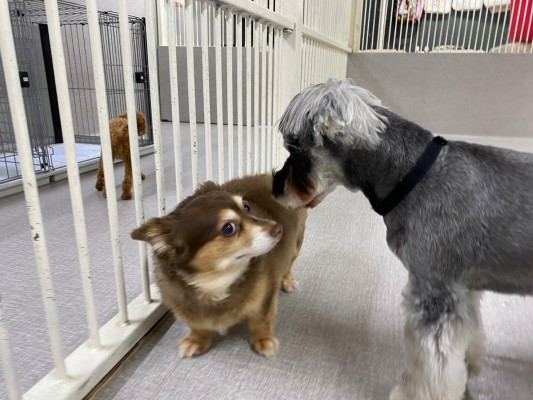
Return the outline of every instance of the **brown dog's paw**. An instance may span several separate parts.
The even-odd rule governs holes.
[[[123,191],[121,198],[123,200],[131,200],[133,198],[132,193],[124,193]]]
[[[99,182],[97,182],[95,186],[95,187],[98,191],[102,191],[103,185]]]
[[[196,336],[190,335],[182,339],[179,348],[179,355],[181,358],[185,358],[203,354],[209,349],[211,342],[210,340],[201,339]]]
[[[276,352],[278,347],[278,340],[273,336],[259,339],[253,339],[251,344],[254,351],[265,357],[269,357],[273,356]]]
[[[282,284],[282,290],[287,293],[291,293],[292,292],[296,289],[297,285],[298,282],[294,279],[293,275],[289,273],[284,276]]]

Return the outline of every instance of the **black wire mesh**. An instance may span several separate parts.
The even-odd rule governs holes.
[[[37,173],[54,169],[52,161],[53,150],[51,145],[62,142],[62,137],[47,27],[44,0],[10,0],[11,19],[15,38],[19,69],[28,73],[30,86],[23,89],[26,111]],[[89,33],[87,19],[86,7],[60,0],[58,4],[75,136],[77,143],[100,144],[100,139]],[[126,112],[125,90],[119,29],[119,18],[117,13],[99,11],[99,21],[102,44],[109,117],[113,118]],[[133,75],[136,109],[146,116],[148,127],[147,134],[138,142],[141,146],[153,144],[148,73],[145,20],[129,15],[130,40],[132,49]],[[3,72],[0,66],[0,183],[21,177]]]

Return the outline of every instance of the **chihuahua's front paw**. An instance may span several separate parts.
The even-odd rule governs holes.
[[[252,343],[251,343],[253,350],[262,355],[266,357],[271,357],[276,353],[278,346],[278,341],[275,336],[272,336],[259,339],[252,339]]]
[[[211,340],[200,337],[196,335],[190,334],[190,335],[181,340],[179,348],[179,355],[181,358],[185,358],[203,354],[210,348]]]
[[[287,293],[291,293],[292,292],[296,289],[297,285],[297,281],[296,281],[291,273],[287,273],[283,278],[282,285],[282,290]]]

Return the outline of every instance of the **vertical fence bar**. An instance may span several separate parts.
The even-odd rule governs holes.
[[[223,182],[225,178],[224,140],[223,133],[223,107],[222,74],[222,57],[221,40],[222,36],[221,25],[221,8],[216,5],[214,20],[215,62],[216,97],[217,117],[218,167],[218,181]]]
[[[485,34],[486,27],[487,23],[487,20],[489,12],[486,12],[485,14],[485,18],[484,20],[482,33],[481,38],[480,47],[481,51],[483,49],[483,45]]]
[[[259,83],[260,61],[260,24],[257,20],[254,23],[254,44],[253,48],[254,54],[254,124],[254,173],[258,173],[259,169],[259,163],[260,159],[259,150],[259,112],[260,108],[259,97]]]
[[[386,0],[381,0],[379,24],[378,33],[378,48],[379,50],[383,50],[384,48],[386,21],[387,8],[386,5]]]
[[[156,29],[157,25],[157,21],[155,13],[155,2],[151,0],[145,0],[147,51],[147,55],[149,78],[151,104],[152,124],[152,129],[154,144],[155,169],[159,216],[164,216],[166,212],[164,169],[163,156],[163,148],[161,131],[159,99],[159,92],[156,42],[157,44],[157,34]]]
[[[61,33],[57,0],[50,0],[45,3],[53,63],[58,102],[60,106],[60,118],[67,162],[67,171],[78,254],[80,265],[89,332],[91,345],[95,347],[100,346],[100,342],[94,295],[91,280],[91,271],[86,226],[77,156],[74,129],[70,104],[69,92],[62,38]]]
[[[168,34],[168,42],[170,89],[172,124],[174,156],[174,161],[177,202],[181,201],[184,196],[183,191],[182,153],[181,144],[181,119],[179,105],[179,89],[177,60],[175,30],[176,32],[176,11],[173,1],[168,1],[166,9],[167,24]]]
[[[30,139],[19,76],[15,46],[10,17],[10,13],[7,1],[0,1],[0,51],[8,96],[17,149],[18,149],[22,171],[22,178],[34,250],[47,322],[52,354],[56,368],[61,378],[66,378],[66,373],[57,311],[47,248],[35,174]]]
[[[275,86],[273,98],[273,116],[275,121],[279,121],[278,120],[280,116],[279,110],[280,106],[280,81],[279,77],[280,63],[280,54],[282,31],[279,29],[275,29],[274,32],[274,80],[274,86]],[[274,135],[273,134],[274,140],[274,168],[279,166],[281,157],[279,133],[277,129]]]
[[[242,27],[242,16],[238,14],[234,17],[237,19],[236,26],[236,32],[235,36],[236,44],[237,82],[237,154],[238,161],[237,165],[238,169],[237,174],[241,178],[243,175],[243,161],[244,157],[243,150],[243,86],[242,88],[243,74],[242,70],[243,65],[242,52],[243,41],[242,34],[243,36]]]
[[[252,152],[252,103],[253,101],[251,93],[252,83],[251,59],[252,47],[252,38],[251,19],[249,16],[245,18],[245,45],[246,73],[245,77],[246,81],[246,122],[247,126],[246,133],[246,173],[251,174]]]
[[[392,21],[394,17],[394,7],[395,1],[391,2],[390,15],[391,17],[389,27],[387,43],[387,49],[391,49],[391,42],[390,44],[392,29]],[[393,43],[393,49],[394,47],[394,41]],[[426,15],[427,14],[424,14],[424,18]]]
[[[365,1],[367,10],[366,15],[366,25],[364,39],[365,39],[364,46],[364,50],[368,50],[369,49],[368,45],[368,41],[370,34],[370,26],[373,2],[371,1]]]
[[[267,92],[268,96],[267,105],[267,112],[268,134],[267,141],[268,145],[267,154],[267,167],[272,169],[272,156],[273,148],[272,143],[273,127],[274,123],[272,111],[273,105],[273,41],[273,37],[274,31],[272,27],[269,27],[268,45],[266,49],[268,52],[268,67],[267,65],[268,73],[268,87]]]
[[[141,176],[140,159],[137,124],[135,97],[133,82],[133,74],[130,33],[129,30],[129,21],[127,11],[127,0],[120,0],[119,5],[119,22],[121,42],[121,50],[123,66],[124,80],[127,112],[128,116],[128,125],[130,144],[131,166],[133,178],[133,185],[135,201],[136,221],[138,226],[144,222],[144,205],[142,181]],[[147,244],[143,241],[138,241],[139,254],[141,267],[143,295],[146,302],[151,302],[147,249]],[[125,160],[126,166],[129,160]]]
[[[194,45],[193,4],[193,0],[186,0],[186,38],[187,70],[188,92],[189,117],[190,131],[191,172],[192,184],[192,189],[195,190],[198,184],[198,153],[197,132],[196,109],[196,94],[194,68]]]
[[[505,28],[507,25],[507,19],[509,12],[510,11],[506,11],[504,17],[502,32],[500,36],[499,47],[499,52],[501,52],[501,46],[502,46],[505,29]],[[501,13],[501,9],[503,0],[500,0],[500,7],[499,9]],[[532,11],[533,13],[533,10]],[[532,47],[533,49],[533,46]]]
[[[8,395],[10,400],[17,400],[22,399],[21,391],[16,374],[12,357],[11,352],[8,331],[4,324],[4,318],[2,298],[0,295],[0,364],[2,367],[4,376],[6,383]]]
[[[110,228],[116,285],[117,297],[120,318],[122,323],[128,323],[128,317],[121,245],[119,226],[113,163],[109,127],[109,119],[106,92],[104,66],[96,0],[87,0],[87,13],[90,36],[91,50],[93,65],[96,97],[98,112],[99,128],[101,136],[101,142],[107,200],[108,213]]]
[[[496,43],[497,37],[497,35],[498,29],[497,29],[500,25],[500,18],[502,13],[500,11],[498,14],[496,25],[496,28],[497,26],[493,40],[492,47],[494,48]],[[502,33],[501,31],[500,35],[503,35],[503,29],[502,27]]]
[[[531,28],[533,24],[533,7],[531,7],[531,13],[529,17],[529,23],[526,35],[525,37],[528,38],[530,37]],[[533,42],[530,47],[530,52],[533,52]],[[527,49],[526,45],[525,47],[524,45],[524,53],[526,53]],[[525,17],[524,20],[524,24],[525,24],[527,20]],[[503,35],[503,30],[502,32],[502,37]]]
[[[527,0],[520,0],[519,11],[519,15],[521,15],[520,10],[521,7],[524,2],[524,9],[522,23],[520,30],[519,39],[520,42],[524,36],[523,35],[526,23],[527,21],[528,23],[528,19],[526,15],[527,9]],[[501,13],[497,14],[500,15]],[[516,51],[519,52],[519,50]],[[514,50],[514,45],[513,48]]]
[[[230,10],[226,10],[225,20],[226,30],[226,69],[227,77],[226,82],[227,100],[227,119],[228,141],[228,178],[233,180],[234,174],[234,142],[233,137],[234,133],[233,124],[233,46],[235,37],[234,32],[234,16]]]
[[[261,129],[261,172],[265,172],[267,167],[266,162],[266,151],[267,153],[266,144],[266,98],[267,100],[266,91],[266,81],[267,73],[266,75],[267,59],[266,47],[267,45],[267,29],[266,24],[262,24],[261,29],[260,41],[261,59]]]
[[[207,15],[208,9],[208,5],[207,0],[201,0],[201,22],[200,20],[201,34],[202,62],[203,81],[202,84],[203,88],[204,120],[205,151],[206,157],[206,175],[208,180],[212,180],[212,149],[211,126],[210,93],[209,60],[209,47],[208,24],[208,19]]]
[[[492,13],[491,16],[489,31],[489,35],[487,41],[487,47],[486,51],[489,51],[490,43],[490,38],[492,34],[492,30],[494,25],[494,13]],[[497,14],[500,15],[500,13]],[[497,30],[496,31],[497,33]]]

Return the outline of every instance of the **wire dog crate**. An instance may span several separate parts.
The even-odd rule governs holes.
[[[63,142],[54,76],[52,58],[44,2],[39,0],[9,0],[13,29],[15,33],[18,62],[28,118],[36,172],[46,172],[65,165],[61,143]],[[99,132],[86,7],[60,0],[58,4],[68,81],[76,140],[80,145],[80,161],[99,157],[100,136]],[[119,17],[115,12],[102,12],[98,13],[102,44],[109,117],[113,118],[126,112],[125,87],[122,69],[121,48],[119,36]],[[139,145],[145,146],[153,143],[152,134],[146,41],[145,19],[129,16],[129,29],[132,48],[136,109],[145,115],[148,123],[147,134],[139,139]],[[2,71],[0,66],[0,183],[20,178],[19,162],[7,100],[6,90]]]

